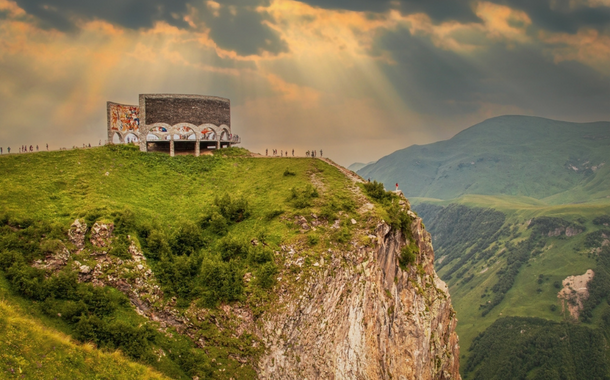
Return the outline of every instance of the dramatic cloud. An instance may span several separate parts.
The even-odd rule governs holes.
[[[338,162],[370,161],[401,147],[444,139],[483,119],[504,114],[524,114],[575,121],[610,120],[610,0],[376,0],[201,0],[197,1],[131,0],[102,2],[65,0],[0,0],[0,146],[50,143],[54,147],[96,143],[105,138],[105,101],[136,103],[138,93],[188,93],[211,94],[231,98],[233,125],[247,147],[260,152],[267,148],[306,150],[321,148]]]

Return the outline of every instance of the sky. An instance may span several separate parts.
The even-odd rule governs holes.
[[[52,149],[98,142],[106,138],[106,101],[137,105],[140,93],[168,93],[214,95],[231,99],[233,133],[241,136],[243,146],[257,153],[269,149],[295,150],[298,155],[315,148],[342,165],[375,160],[403,147],[447,139],[466,128],[494,116],[517,114],[580,122],[610,120],[610,0],[225,0],[0,0],[0,147],[49,144]]]

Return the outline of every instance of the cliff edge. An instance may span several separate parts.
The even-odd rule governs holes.
[[[374,235],[363,232],[353,240],[349,251],[329,249],[327,255],[314,264],[315,269],[298,289],[289,289],[288,285],[282,286],[276,311],[265,314],[259,334],[268,348],[257,365],[260,379],[460,379],[458,338],[455,330],[457,322],[447,287],[434,270],[434,253],[429,232],[425,231],[422,220],[409,210],[411,218],[410,234],[393,229],[382,220],[378,221]],[[417,244],[415,261],[402,266],[398,263],[402,246]],[[290,273],[290,267],[298,263],[299,247],[284,247],[286,274]],[[408,200],[401,198],[401,207],[410,209]]]

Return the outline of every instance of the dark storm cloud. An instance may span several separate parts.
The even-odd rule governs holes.
[[[134,29],[151,27],[155,21],[162,20],[177,26],[186,26],[180,17],[176,18],[171,14],[180,15],[186,12],[186,1],[142,0],[107,0],[103,1],[89,0],[49,0],[45,1],[35,0],[16,0],[17,4],[28,13],[39,18],[45,26],[64,31],[75,29],[74,18],[99,19]]]
[[[581,27],[586,26],[600,28],[610,25],[610,7],[606,7],[602,6],[593,8],[584,6],[578,6],[570,5],[570,0],[492,0],[493,2],[526,12],[536,27],[552,31],[574,33]]]
[[[275,31],[262,22],[268,20],[268,16],[255,10],[254,7],[244,6],[235,6],[232,11],[227,4],[235,3],[238,5],[246,1],[233,1],[231,2],[223,2],[217,16],[208,11],[202,11],[202,19],[210,29],[210,36],[218,46],[226,50],[234,51],[243,56],[260,54],[263,50],[274,54],[287,51],[287,45],[279,36]]]
[[[257,6],[270,4],[268,0],[218,0],[221,5],[216,18],[204,1],[189,2],[182,0],[109,0],[105,1],[89,0],[17,0],[18,5],[28,13],[37,17],[45,27],[66,31],[72,31],[76,29],[75,23],[76,19],[100,19],[132,29],[152,27],[156,21],[164,21],[171,25],[186,29],[190,26],[183,20],[183,16],[188,12],[188,4],[199,10],[199,16],[210,29],[210,36],[220,48],[234,51],[240,55],[258,54],[264,51],[278,53],[287,49],[285,42],[280,39],[276,32],[263,23],[267,16],[256,11]],[[228,10],[231,5],[232,11]]]
[[[525,110],[530,110],[539,115],[560,115],[564,117],[584,117],[598,115],[607,115],[607,105],[610,98],[610,80],[589,67],[576,62],[564,62],[557,64],[541,53],[542,48],[534,46],[529,48],[513,47],[509,49],[500,44],[491,46],[467,57],[435,47],[428,38],[411,35],[407,29],[387,33],[379,42],[379,47],[390,52],[397,65],[385,66],[384,71],[405,101],[420,113],[450,116],[477,112],[483,103],[501,106],[515,106]]]
[[[532,20],[535,27],[555,31],[574,33],[581,27],[586,26],[600,28],[610,25],[610,7],[599,6],[594,8],[583,6],[575,6],[568,0],[486,0],[494,3],[508,6],[514,9],[525,11]],[[331,9],[341,9],[358,11],[382,12],[392,9],[398,9],[404,14],[425,13],[436,22],[453,20],[461,22],[481,22],[473,10],[477,1],[469,0],[400,0],[396,1],[390,0],[300,0],[316,7]]]
[[[470,0],[369,0],[300,0],[313,6],[330,9],[342,9],[356,11],[385,12],[390,9],[397,9],[406,14],[417,13],[426,13],[432,20],[440,22],[450,20],[455,20],[463,22],[475,22],[479,21],[472,9]]]

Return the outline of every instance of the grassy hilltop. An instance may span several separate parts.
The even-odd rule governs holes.
[[[239,329],[244,322],[225,310],[224,305],[248,312],[254,319],[274,306],[274,288],[282,265],[279,253],[285,244],[297,244],[308,253],[299,272],[286,274],[283,279],[306,275],[329,248],[349,244],[354,226],[346,221],[334,229],[325,221],[360,219],[350,180],[336,168],[320,160],[301,158],[254,158],[246,150],[234,148],[219,150],[212,156],[197,157],[142,153],[134,146],[111,146],[89,149],[0,156],[0,346],[10,348],[0,353],[0,378],[164,378],[239,379],[256,377],[254,366],[264,346],[257,337]],[[106,260],[113,263],[104,274],[135,286],[143,275],[163,291],[163,298],[149,302],[160,311],[172,309],[179,315],[188,315],[195,325],[189,338],[171,323],[151,322],[136,312],[125,295],[112,287],[97,287],[77,279],[95,268],[100,256],[109,249],[92,245],[88,231],[82,251],[69,241],[67,232],[77,217],[90,228],[95,223],[114,224],[113,241]],[[67,263],[52,275],[38,264],[68,249],[71,253]],[[295,218],[303,216],[311,223],[313,213],[321,223],[304,234]],[[143,266],[131,260],[131,243],[148,258]],[[389,220],[383,209],[369,211]]]

